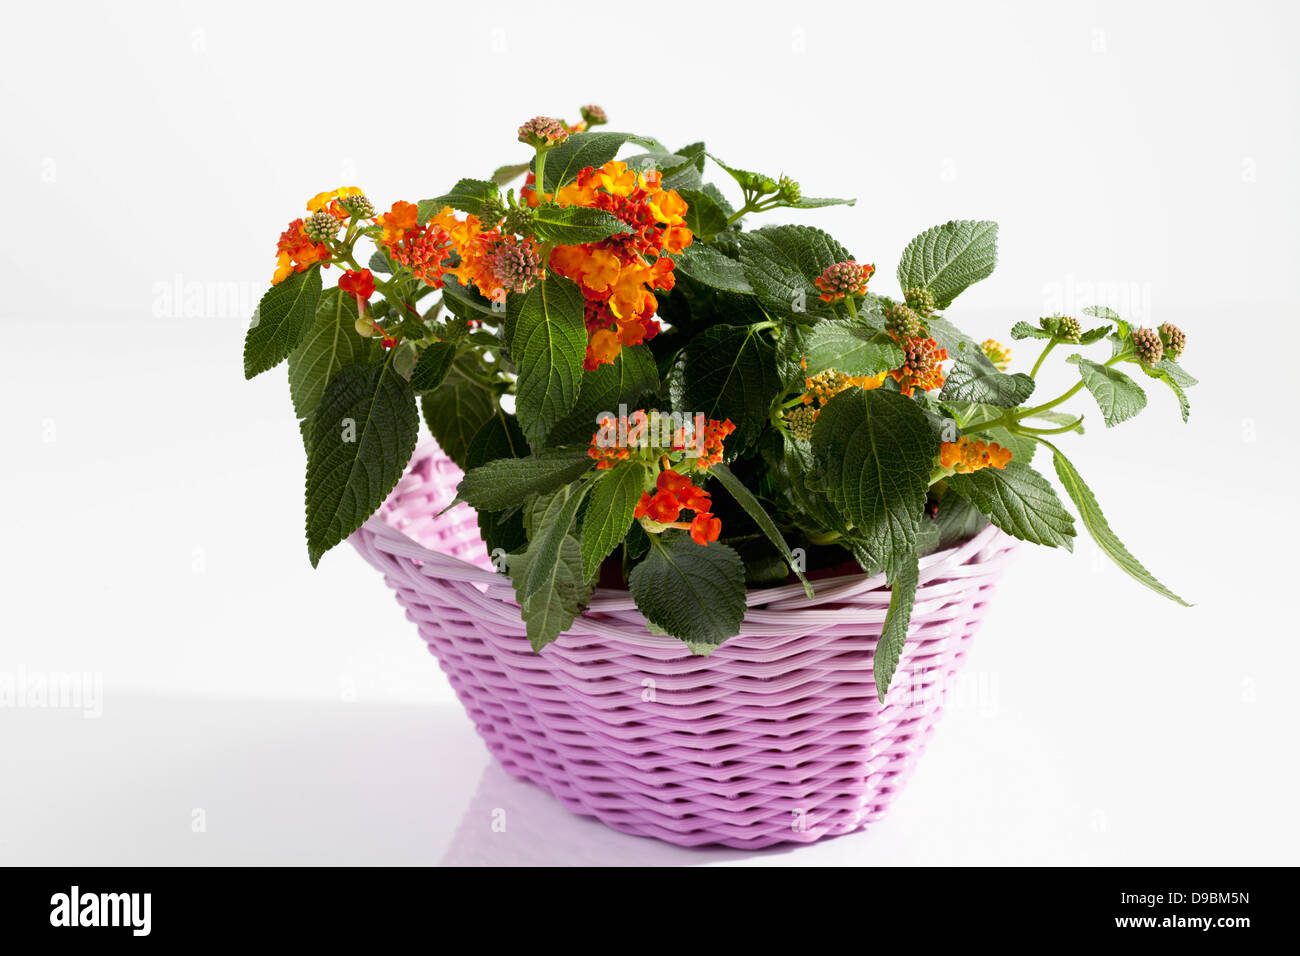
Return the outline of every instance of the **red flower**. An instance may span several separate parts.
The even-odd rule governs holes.
[[[364,268],[359,271],[350,270],[343,273],[339,280],[338,286],[343,292],[352,294],[362,300],[368,300],[373,295],[375,288],[374,278],[369,269]]]
[[[718,540],[721,528],[721,521],[708,512],[697,514],[690,524],[690,536],[699,545],[706,546],[711,542]]]

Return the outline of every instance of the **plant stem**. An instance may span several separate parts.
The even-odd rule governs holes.
[[[846,296],[844,301],[847,305],[849,314],[852,319],[858,319],[858,313],[853,295],[851,294]]]
[[[536,153],[535,166],[535,190],[539,203],[543,200],[545,189],[545,182],[544,177],[546,157],[546,151],[542,149],[538,149]]]
[[[1054,336],[1048,343],[1042,351],[1032,368],[1030,374],[1030,378],[1035,378],[1038,371],[1046,358],[1056,345],[1057,341]]]

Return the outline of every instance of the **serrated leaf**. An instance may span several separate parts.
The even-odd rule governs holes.
[[[950,322],[939,316],[933,316],[926,320],[927,331],[948,353],[950,358],[956,359],[971,355],[973,361],[982,365],[990,365],[979,344]]]
[[[414,450],[418,434],[418,417],[413,393],[408,382],[395,372],[389,361],[377,364],[345,366],[329,383],[315,412],[308,458],[306,490],[306,530],[310,561],[316,566],[322,555],[356,530],[373,514],[396,484]]]
[[[261,299],[251,326],[246,334],[244,348],[244,372],[247,380],[279,364],[297,347],[310,330],[315,318],[321,287],[320,265],[316,265],[302,272],[295,272],[271,288]]]
[[[678,192],[687,205],[687,210],[685,215],[686,223],[697,241],[707,242],[728,227],[728,215],[722,208],[712,195],[702,190],[682,189]]]
[[[903,351],[894,339],[885,332],[854,321],[822,321],[809,328],[805,341],[807,372],[810,376],[832,368],[851,376],[870,376],[902,366],[904,359]]]
[[[418,393],[432,390],[438,387],[446,377],[456,356],[456,345],[450,342],[436,342],[424,348],[411,371],[410,382],[412,389]]]
[[[1082,424],[1082,416],[1078,416],[1060,412],[1048,410],[1035,413],[1027,417],[1033,419],[1039,419],[1059,425],[1075,424],[1074,433],[1084,434],[1085,430]]]
[[[1053,333],[1024,321],[1018,321],[1013,326],[1011,330],[1011,337],[1016,340],[1028,338],[1045,339],[1049,339],[1053,337]]]
[[[422,200],[417,204],[417,222],[424,223],[448,206],[454,209],[481,216],[485,205],[500,203],[500,195],[499,188],[496,182],[472,179],[461,179],[448,193],[435,198]]]
[[[1076,533],[1072,518],[1064,508],[1048,481],[1030,466],[1013,458],[1003,469],[989,467],[967,474],[957,474],[946,479],[949,490],[969,501],[1001,529],[1014,537],[1033,543],[1072,550],[1072,540]]]
[[[475,434],[499,409],[493,394],[477,383],[460,377],[454,371],[443,384],[422,396],[420,402],[425,422],[444,453],[463,469],[466,465],[466,452]]]
[[[734,435],[727,443],[729,453],[741,450],[754,441],[768,420],[770,406],[783,386],[776,365],[774,348],[755,326],[716,325],[695,336],[683,350],[670,382],[674,410],[684,414],[704,414],[707,419],[730,420],[737,426]]]
[[[587,339],[582,292],[573,281],[551,274],[546,280],[536,284],[527,293],[510,295],[507,299],[507,323],[510,353],[518,369],[516,388],[516,412],[525,434],[535,446],[540,445],[551,428],[575,407],[581,385]]]
[[[828,498],[869,550],[881,560],[887,562],[912,552],[939,443],[924,412],[916,403],[892,391],[881,389],[866,391],[853,387],[838,394],[821,410],[814,429],[812,447]]]
[[[368,266],[373,273],[386,274],[391,274],[395,271],[393,265],[386,251],[381,248],[377,248],[372,255],[369,261]]]
[[[601,364],[596,369],[584,371],[577,404],[567,416],[553,427],[546,440],[547,445],[589,444],[598,427],[597,420],[602,413],[618,414],[619,406],[626,404],[631,412],[642,407],[642,398],[657,395],[659,388],[658,371],[651,350],[644,345],[622,347],[612,363]]]
[[[288,377],[295,413],[300,420],[306,420],[313,414],[328,383],[343,366],[364,363],[373,351],[374,341],[362,338],[355,329],[358,310],[355,297],[335,287],[327,290],[320,296],[313,325],[304,338],[288,357]]]
[[[532,227],[535,237],[544,242],[553,242],[567,245],[595,242],[610,236],[631,232],[631,226],[608,211],[590,207],[543,204],[535,210],[532,221]]]
[[[504,315],[504,311],[494,311],[492,302],[483,296],[473,286],[464,286],[453,276],[444,276],[442,292],[442,301],[452,313],[462,318],[484,320],[494,323],[500,322]]]
[[[531,529],[528,550],[532,559],[520,591],[516,580],[516,590],[523,595],[526,608],[528,599],[553,589],[562,563],[561,551],[566,540],[572,540],[569,531],[573,526],[579,508],[592,487],[588,481],[577,485],[564,486],[557,491],[543,519]],[[553,506],[555,500],[562,503],[557,510]],[[589,577],[583,574],[583,581]]]
[[[584,451],[570,450],[543,450],[522,458],[502,458],[490,461],[467,471],[458,486],[458,497],[478,510],[498,511],[517,506],[530,494],[547,494],[574,481],[595,466],[595,462]]]
[[[1024,373],[1009,374],[998,371],[985,356],[969,352],[965,355],[958,357],[948,374],[939,396],[941,400],[966,401],[989,404],[1004,408],[1011,408],[1023,404],[1035,390],[1035,380]]]
[[[812,209],[838,205],[845,205],[852,206],[856,205],[856,199],[850,198],[804,197],[794,203],[783,202],[779,204],[784,207],[799,209]]]
[[[553,558],[543,571],[538,570],[540,560],[546,560],[545,556],[539,555],[540,543],[535,538],[524,551],[507,556],[507,567],[519,601],[527,635],[534,651],[539,651],[567,630],[591,598],[592,586],[581,572],[581,553],[578,541],[572,534],[565,534],[559,541]],[[530,523],[539,529],[553,526],[569,506],[567,490],[538,500],[534,508],[537,513],[530,516]],[[528,596],[525,585],[536,574],[541,582],[540,587]]]
[[[938,549],[947,548],[968,540],[989,524],[988,518],[976,507],[960,495],[954,493],[943,496],[935,523],[939,532]]]
[[[898,569],[891,582],[890,600],[880,638],[872,658],[873,674],[879,701],[883,702],[897,668],[906,639],[919,578],[917,555],[913,549],[900,561]]]
[[[549,151],[546,158],[544,191],[552,192],[575,178],[581,170],[587,166],[597,167],[614,158],[625,142],[633,142],[653,150],[657,145],[653,140],[628,133],[593,131],[571,134],[563,143]]]
[[[987,277],[993,272],[997,257],[996,244],[998,225],[990,221],[953,221],[933,227],[914,238],[904,251],[897,270],[900,288],[925,287],[933,294],[938,308],[946,309],[958,294],[975,282]]]
[[[637,606],[651,624],[687,643],[693,652],[706,654],[739,632],[746,606],[743,562],[733,549],[719,542],[699,546],[683,531],[668,531],[651,537],[652,544],[649,553],[630,573],[629,586]]]
[[[602,472],[595,481],[582,527],[581,538],[583,576],[589,579],[595,575],[604,559],[623,541],[633,521],[633,514],[644,490],[648,475],[646,467],[639,462],[627,462]]]
[[[1109,321],[1119,324],[1123,322],[1121,316],[1113,310],[1104,306],[1094,305],[1082,309],[1083,314]]]
[[[1127,574],[1154,591],[1184,606],[1191,606],[1188,602],[1169,590],[1150,574],[1124,546],[1109,526],[1093,494],[1072,464],[1050,443],[1043,441],[1054,452],[1054,464],[1058,478],[1078,509],[1082,522],[1102,550]]]
[[[813,588],[796,561],[792,552],[776,524],[754,495],[730,470],[725,464],[717,464],[710,467],[709,474],[717,478],[781,554],[788,566],[803,584],[806,595],[811,599],[814,595]]]
[[[825,232],[809,225],[771,226],[741,234],[741,261],[746,278],[762,304],[778,314],[800,317],[803,313],[830,315],[836,314],[828,303],[823,302],[814,281],[829,266],[852,258],[847,250]]]
[[[515,164],[506,165],[496,168],[490,179],[499,186],[504,186],[523,175],[531,168],[531,161]]]
[[[1077,364],[1084,385],[1096,400],[1102,412],[1106,427],[1112,427],[1135,416],[1145,408],[1147,401],[1144,391],[1127,375],[1120,370],[1097,363],[1076,354],[1069,357],[1068,361]]]
[[[1161,381],[1174,393],[1179,403],[1181,416],[1184,423],[1188,422],[1190,411],[1190,403],[1184,388],[1197,384],[1197,380],[1185,372],[1173,360],[1163,359],[1153,367],[1138,363],[1146,375]]]
[[[470,471],[494,460],[524,458],[530,454],[530,449],[515,416],[498,409],[495,415],[480,427],[471,441],[466,452],[465,470]],[[523,500],[522,496],[508,508],[501,511],[475,510],[481,537],[490,556],[499,551],[507,555],[528,543],[523,522],[522,509],[513,506]]]
[[[725,255],[712,246],[696,242],[674,256],[676,270],[705,286],[739,294],[753,294],[753,289],[745,276],[744,268],[740,262]]]

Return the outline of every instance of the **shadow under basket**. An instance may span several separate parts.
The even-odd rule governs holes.
[[[959,667],[1016,541],[991,526],[960,546],[922,558],[917,595],[906,646],[886,701],[877,702],[872,659],[891,594],[882,576],[854,575],[815,582],[816,596],[809,600],[800,585],[749,591],[742,632],[707,657],[693,655],[679,640],[650,633],[627,591],[600,589],[570,631],[536,655],[530,648],[509,578],[493,572],[472,511],[465,503],[438,515],[454,497],[461,472],[432,441],[420,445],[409,469],[378,513],[351,537],[352,544],[384,577],[445,672],[490,750],[508,772],[546,789],[574,813],[595,817],[614,829],[686,846],[715,845],[752,849],[849,833],[881,818],[910,775],[941,713],[943,693]]]

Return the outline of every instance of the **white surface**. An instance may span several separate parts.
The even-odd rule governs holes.
[[[695,11],[689,29],[654,28],[654,10],[634,5],[581,16],[582,35],[611,30],[620,51],[654,49],[632,83],[565,56],[540,80],[521,78],[535,7],[491,6],[484,29],[434,30],[435,6],[386,6],[386,21],[354,7],[87,5],[72,19],[50,6],[17,9],[0,77],[6,102],[3,351],[0,494],[0,675],[86,673],[103,682],[102,718],[70,710],[0,708],[0,862],[676,862],[1297,862],[1294,675],[1300,660],[1293,614],[1297,458],[1288,379],[1297,344],[1297,98],[1293,5],[1240,4],[1224,17],[1189,15],[1182,5],[956,5],[941,13],[892,9]],[[994,217],[1002,223],[998,273],[964,295],[951,316],[973,334],[1004,336],[1012,321],[1104,300],[1145,322],[1178,321],[1192,338],[1186,366],[1201,378],[1187,428],[1157,384],[1142,418],[1106,432],[1089,406],[1089,434],[1066,445],[1124,541],[1156,574],[1198,606],[1181,610],[1132,584],[1082,540],[1074,554],[1027,550],[1009,574],[930,752],[889,818],[871,832],[788,853],[682,853],[570,818],[545,795],[510,781],[490,765],[447,685],[376,575],[345,547],[310,570],[301,540],[301,453],[281,372],[243,383],[239,354],[248,315],[268,280],[276,235],[313,192],[355,181],[380,202],[420,198],[519,155],[509,131],[533,112],[567,113],[594,99],[623,127],[653,132],[673,145],[704,137],[728,162],[793,173],[809,194],[860,196],[858,207],[803,214],[879,265],[882,292],[909,236],[947,217]],[[343,30],[374,66],[318,104],[303,68]],[[676,88],[687,71],[723,102]],[[492,834],[487,814],[508,810],[507,834]],[[193,808],[207,809],[208,832],[191,834]],[[420,77],[450,105],[431,108]]]

